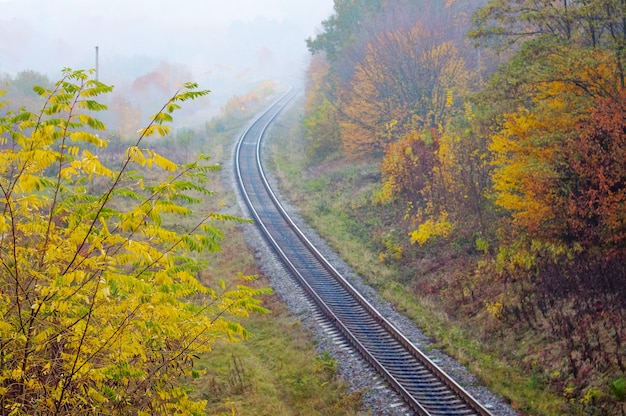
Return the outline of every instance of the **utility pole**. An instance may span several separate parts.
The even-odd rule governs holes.
[[[95,78],[97,82],[98,80],[98,75],[99,67],[98,69],[99,63],[99,48],[97,45],[95,48],[95,68],[96,72],[95,73]]]

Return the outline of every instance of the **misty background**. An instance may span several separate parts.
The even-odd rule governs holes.
[[[197,82],[201,89],[211,89],[210,97],[202,103],[202,118],[217,114],[228,98],[248,92],[264,80],[287,81],[296,85],[302,83],[308,58],[305,39],[316,34],[323,20],[333,13],[333,0],[176,0],[0,0],[0,75],[5,81],[26,70],[46,75],[53,82],[59,79],[63,68],[86,69],[96,68],[96,45],[98,49],[98,79],[115,87],[109,105],[125,106],[136,113],[156,112],[158,108],[147,110],[141,107],[161,104],[185,81]]]

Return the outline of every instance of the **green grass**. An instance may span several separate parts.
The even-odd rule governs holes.
[[[271,416],[304,415],[356,415],[359,402],[359,394],[349,395],[344,383],[336,377],[336,368],[322,356],[315,353],[313,340],[295,319],[279,304],[275,303],[271,306],[272,314],[262,317],[254,317],[245,320],[244,324],[253,334],[244,342],[236,344],[228,343],[217,345],[215,349],[198,363],[198,367],[208,372],[196,381],[197,395],[209,401],[210,414],[265,415]]]
[[[486,338],[484,327],[484,314],[452,319],[443,306],[434,301],[428,294],[418,295],[409,284],[415,271],[400,269],[397,265],[382,263],[378,254],[384,249],[372,239],[372,232],[387,220],[373,209],[367,210],[368,201],[377,181],[376,175],[377,167],[364,164],[348,164],[344,162],[329,163],[323,166],[308,166],[298,123],[300,117],[296,110],[282,116],[281,122],[283,129],[270,135],[268,157],[272,159],[268,164],[275,172],[280,181],[280,191],[298,206],[303,216],[347,263],[399,311],[411,319],[435,341],[434,347],[442,349],[462,362],[486,385],[494,392],[510,401],[516,409],[530,415],[553,415],[566,414],[563,410],[566,406],[565,400],[550,393],[542,383],[533,382],[533,375],[525,373],[521,368],[519,356],[523,354],[518,343],[511,337]]]

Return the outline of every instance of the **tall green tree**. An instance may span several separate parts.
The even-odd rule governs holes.
[[[338,59],[342,53],[345,53],[347,48],[355,44],[358,40],[362,32],[372,20],[374,16],[380,12],[384,6],[385,2],[381,0],[363,0],[359,1],[347,0],[334,0],[334,14],[322,22],[323,31],[314,38],[308,38],[306,42],[310,52],[314,54],[322,51],[326,53],[331,61]]]
[[[103,166],[98,156],[108,143],[100,136],[106,127],[93,115],[107,108],[96,99],[113,88],[91,78],[92,72],[66,70],[52,89],[35,87],[45,103],[38,113],[19,110],[0,118],[0,362],[0,415],[134,414],[143,415],[203,414],[205,402],[191,400],[181,377],[197,375],[192,365],[197,354],[209,350],[218,338],[235,341],[246,337],[246,330],[226,317],[264,311],[257,296],[268,291],[222,282],[219,288],[205,287],[195,276],[206,265],[194,257],[195,252],[219,250],[222,234],[215,221],[242,219],[217,213],[207,213],[202,220],[187,230],[166,226],[174,219],[191,215],[191,206],[202,201],[198,195],[211,195],[207,188],[208,174],[219,168],[203,157],[186,164],[176,164],[148,148],[148,137],[168,134],[173,113],[181,107],[181,103],[209,93],[188,82],[172,96],[138,135],[116,167]],[[149,169],[161,170],[164,180],[152,180],[141,173]]]

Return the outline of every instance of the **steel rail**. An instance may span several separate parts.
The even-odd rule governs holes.
[[[332,265],[311,242],[289,216],[272,189],[265,175],[261,156],[262,142],[268,127],[296,95],[297,91],[292,89],[283,95],[252,121],[241,135],[236,145],[234,161],[236,177],[241,194],[257,225],[268,242],[307,293],[325,315],[361,355],[387,382],[416,414],[425,416],[444,415],[471,415],[492,416],[490,412],[423,353],[368,302]],[[414,361],[415,365],[407,368]]]

